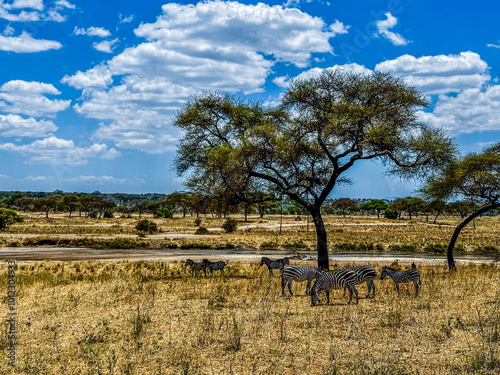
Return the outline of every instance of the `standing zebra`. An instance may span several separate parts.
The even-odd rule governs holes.
[[[213,276],[213,271],[216,270],[220,270],[222,276],[224,273],[224,268],[226,264],[226,263],[222,261],[212,262],[206,259],[203,259],[202,263],[210,270],[210,275]]]
[[[194,277],[197,270],[198,271],[203,270],[203,271],[206,277],[206,264],[203,262],[199,262],[197,263],[190,259],[187,259],[185,264],[186,268],[188,266],[192,269],[193,275]]]
[[[377,276],[377,273],[374,268],[368,265],[362,266],[349,268],[345,268],[351,270],[356,274],[356,278],[355,283],[357,285],[361,284],[364,282],[366,282],[368,288],[368,292],[365,297],[366,299],[370,298],[370,291],[373,290],[373,297],[375,297],[375,285],[373,281]],[[344,297],[347,288],[347,284],[344,288]]]
[[[404,283],[413,282],[415,287],[415,297],[418,297],[419,285],[421,285],[421,278],[419,273],[414,263],[412,265],[412,269],[407,270],[403,271],[397,271],[391,267],[385,266],[382,268],[381,279],[382,280],[387,276],[391,277],[395,283],[398,294],[399,296],[399,283]]]
[[[273,276],[273,269],[279,269],[283,267],[288,264],[289,264],[289,259],[285,257],[285,258],[280,259],[276,260],[272,260],[266,257],[262,257],[261,260],[260,265],[261,267],[264,263],[268,267],[270,276]]]
[[[282,281],[281,285],[282,287],[282,295],[285,295],[285,285],[288,285],[289,293],[293,296],[292,292],[291,287],[293,281],[302,282],[307,280],[306,295],[310,295],[310,289],[311,283],[314,278],[319,276],[322,273],[318,269],[309,265],[288,265],[283,268],[281,273]]]
[[[359,302],[358,292],[355,286],[356,274],[352,270],[346,269],[334,271],[328,271],[318,276],[311,290],[311,306],[315,306],[319,302],[318,291],[325,290],[327,298],[327,303],[329,303],[329,294],[332,289],[340,289],[347,285],[349,288],[350,295],[349,304],[351,304],[353,292],[356,296],[356,303]]]

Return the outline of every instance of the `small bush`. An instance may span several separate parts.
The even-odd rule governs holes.
[[[207,228],[202,226],[200,226],[195,233],[195,234],[200,235],[204,235],[209,234],[209,232]]]
[[[283,247],[289,249],[307,249],[309,248],[307,244],[306,244],[302,241],[295,241],[297,242],[287,243],[283,244]]]
[[[201,225],[202,219],[198,217],[198,219],[197,217],[194,221],[194,225],[196,226],[200,226]]]
[[[98,213],[95,211],[91,211],[88,215],[89,218],[96,218],[98,217]]]
[[[173,216],[173,211],[166,207],[157,210],[154,216],[168,218],[172,218]]]
[[[152,234],[158,231],[158,227],[157,224],[147,219],[142,219],[136,224],[135,229],[140,232],[147,232],[151,234]]]
[[[227,218],[225,222],[223,223],[222,227],[226,233],[230,233],[234,232],[237,228],[238,227],[238,223],[237,220],[231,218]]]
[[[103,218],[113,218],[114,216],[114,210],[112,209],[106,209],[103,214]]]
[[[443,253],[446,251],[447,247],[447,246],[439,244],[430,244],[426,246],[425,245],[424,251],[428,252],[437,253]]]
[[[412,244],[411,245],[407,245],[393,244],[395,245],[390,245],[389,248],[390,251],[399,252],[414,252],[417,250],[417,246]]]
[[[388,219],[398,219],[399,215],[400,214],[396,211],[391,209],[386,209],[384,213],[384,217]]]
[[[273,241],[265,241],[261,243],[261,247],[263,248],[270,249],[276,249],[280,246],[279,245],[277,242]]]

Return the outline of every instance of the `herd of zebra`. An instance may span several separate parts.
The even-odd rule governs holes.
[[[315,306],[320,301],[318,294],[321,291],[325,291],[328,305],[330,292],[334,289],[344,289],[344,295],[348,288],[350,296],[349,304],[352,302],[353,295],[355,295],[357,304],[359,300],[358,292],[355,286],[366,282],[368,289],[365,298],[369,298],[372,291],[375,298],[375,287],[374,280],[377,276],[377,272],[373,267],[366,265],[330,271],[322,271],[310,265],[289,265],[289,258],[284,258],[276,260],[272,260],[266,257],[262,257],[260,266],[266,265],[269,271],[269,275],[273,277],[273,270],[278,269],[281,274],[281,280],[282,294],[285,295],[285,287],[287,286],[290,293],[293,297],[293,293],[291,288],[293,281],[300,282],[307,281],[306,290],[306,295],[311,295],[311,306]],[[421,277],[414,262],[411,269],[403,271],[397,271],[393,268],[387,266],[383,266],[380,278],[382,281],[387,275],[394,281],[396,289],[399,295],[399,284],[413,282],[415,289],[415,297],[417,297],[421,283]],[[205,259],[197,263],[188,258],[185,265],[191,267],[194,276],[197,271],[203,271],[206,277],[207,268],[212,276],[214,270],[219,270],[223,276],[226,263],[222,261],[214,262]],[[316,279],[312,287],[311,286],[313,279]]]

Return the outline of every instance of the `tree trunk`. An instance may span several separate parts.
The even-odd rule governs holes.
[[[457,239],[461,231],[467,224],[478,216],[491,210],[500,207],[500,203],[494,203],[483,207],[469,216],[457,226],[450,240],[447,251],[447,258],[448,262],[449,270],[456,270],[453,254],[453,250]]]
[[[319,208],[313,208],[310,212],[314,222],[316,230],[317,240],[318,266],[319,269],[329,270],[329,263],[327,241],[327,234],[321,214]]]

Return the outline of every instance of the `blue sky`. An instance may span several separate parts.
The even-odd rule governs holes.
[[[427,95],[433,106],[417,114],[422,120],[445,129],[456,139],[462,153],[478,150],[500,139],[500,44],[499,3],[495,1],[466,2],[445,0],[432,2],[404,0],[373,1],[320,0],[257,3],[250,1],[167,2],[152,0],[142,1],[0,0],[0,190],[87,191],[142,193],[150,192],[167,193],[183,189],[182,182],[171,169],[180,132],[170,124],[176,112],[189,97],[204,90],[220,90],[272,103],[285,91],[290,78],[312,76],[323,69],[338,68],[359,72],[388,71],[402,77]],[[417,182],[404,182],[384,176],[383,166],[367,161],[348,172],[355,184],[335,188],[331,197],[374,198],[401,197],[413,194]]]

